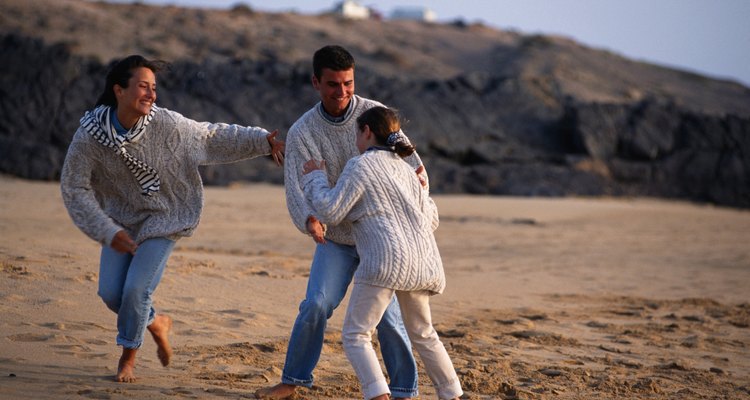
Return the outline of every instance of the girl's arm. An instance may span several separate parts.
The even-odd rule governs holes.
[[[362,196],[364,191],[362,168],[357,162],[358,156],[348,161],[334,188],[329,187],[328,180],[324,170],[315,170],[303,176],[303,187],[306,198],[317,215],[323,223],[334,225],[338,224],[346,218],[352,209]]]

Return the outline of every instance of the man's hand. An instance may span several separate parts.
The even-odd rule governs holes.
[[[283,164],[285,148],[285,141],[277,140],[276,137],[278,134],[278,130],[274,130],[274,131],[266,136],[268,142],[271,147],[271,154],[274,160],[279,167]]]
[[[135,255],[136,250],[138,246],[132,239],[125,230],[119,230],[115,235],[112,241],[111,246],[112,248],[121,253],[129,253]]]
[[[326,244],[325,235],[325,229],[322,223],[313,216],[309,216],[306,223],[306,227],[308,231],[312,236],[313,240],[317,243],[322,244]]]
[[[420,182],[420,184],[424,187],[426,187],[427,183],[427,182],[424,176],[425,169],[424,165],[420,165],[415,171]]]

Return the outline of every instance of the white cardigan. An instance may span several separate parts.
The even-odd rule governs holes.
[[[354,277],[355,283],[363,283],[400,290],[425,290],[439,294],[445,289],[445,278],[442,263],[433,233],[439,223],[437,209],[427,190],[423,188],[413,168],[393,152],[381,150],[370,150],[349,160],[334,187],[330,189],[325,171],[315,171],[303,176],[304,192],[310,206],[324,223],[335,225],[344,220],[351,222],[354,239],[360,258],[360,263]]]
[[[296,121],[288,131],[284,163],[286,202],[291,219],[300,232],[308,234],[306,224],[308,217],[312,215],[320,219],[310,207],[305,199],[302,186],[302,166],[308,159],[326,160],[326,168],[330,184],[334,185],[349,159],[359,155],[355,143],[358,130],[356,120],[364,111],[375,106],[383,106],[380,102],[356,96],[352,96],[349,112],[341,122],[331,122],[323,115],[322,106],[319,102]],[[338,224],[328,224],[325,238],[341,244],[353,245],[350,223],[345,220]],[[416,152],[405,159],[411,166],[413,170],[423,164]],[[421,175],[427,180],[427,173]]]

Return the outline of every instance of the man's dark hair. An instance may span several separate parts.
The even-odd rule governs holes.
[[[355,62],[353,57],[347,50],[340,46],[336,45],[328,45],[316,51],[313,57],[313,71],[316,78],[320,79],[321,77],[323,68],[327,68],[336,71],[343,71],[355,68]]]

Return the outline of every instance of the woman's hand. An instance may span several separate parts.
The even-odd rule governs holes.
[[[276,137],[278,134],[278,130],[274,130],[273,132],[266,136],[268,142],[271,147],[271,154],[274,160],[279,167],[283,164],[285,148],[285,141],[277,140]]]
[[[125,230],[119,230],[115,235],[112,241],[111,246],[112,248],[121,253],[129,253],[135,255],[136,250],[138,246],[132,239]]]
[[[307,174],[315,170],[325,170],[325,160],[318,161],[316,160],[308,160],[303,166],[303,174]]]

